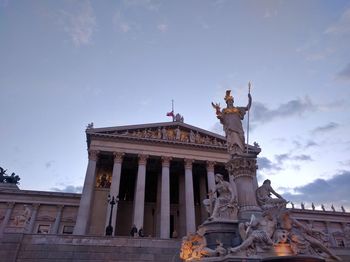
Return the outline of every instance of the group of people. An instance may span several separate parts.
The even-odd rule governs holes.
[[[133,237],[144,237],[144,234],[142,226],[139,230],[138,230],[135,224],[134,224],[132,228],[131,227],[130,235]]]

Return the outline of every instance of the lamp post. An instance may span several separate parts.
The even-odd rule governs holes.
[[[111,225],[112,219],[113,208],[116,203],[118,203],[119,199],[117,195],[117,197],[112,196],[112,199],[109,194],[108,196],[108,200],[107,200],[111,207],[110,215],[109,220],[108,226],[106,228],[106,236],[111,236],[113,232],[113,226]]]

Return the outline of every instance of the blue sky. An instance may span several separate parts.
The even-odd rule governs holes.
[[[223,132],[209,103],[213,101],[223,103],[225,89],[231,89],[237,105],[247,105],[247,81],[253,81],[250,142],[257,141],[262,148],[258,181],[268,178],[272,180],[272,185],[295,203],[306,202],[307,208],[313,201],[317,207],[322,203],[329,207],[333,202],[338,210],[342,204],[350,210],[350,136],[350,51],[350,1],[163,1],[141,0],[117,1],[22,1],[0,0],[0,89],[1,93],[0,114],[0,166],[21,176],[21,189],[79,191],[83,183],[87,161],[84,129],[91,121],[97,127],[170,121],[165,115],[171,108],[171,99],[175,99],[175,111],[184,115],[186,123],[217,132]]]

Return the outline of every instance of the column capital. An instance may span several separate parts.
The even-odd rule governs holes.
[[[99,151],[97,150],[88,150],[88,154],[89,160],[97,161],[99,153]]]
[[[167,156],[163,156],[161,157],[162,163],[162,167],[168,167],[170,166],[170,162],[172,159],[172,158]]]
[[[33,210],[38,210],[39,206],[40,208],[40,203],[33,203],[32,206]]]
[[[214,167],[216,163],[215,161],[208,161],[206,162],[207,164],[207,172],[214,172]]]
[[[194,161],[193,159],[184,159],[185,167],[185,169],[192,169],[192,165]]]
[[[57,209],[59,212],[63,210],[64,206],[65,205],[57,205]]]
[[[16,202],[7,202],[7,207],[8,209],[12,209],[14,207],[15,203]]]
[[[138,161],[139,165],[145,165],[147,161],[148,157],[148,155],[140,154],[138,156]]]
[[[114,157],[114,163],[121,163],[125,154],[121,152],[115,152],[113,153]]]

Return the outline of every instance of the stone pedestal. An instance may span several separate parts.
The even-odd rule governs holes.
[[[249,220],[252,214],[256,214],[261,212],[261,210],[257,203],[256,198],[256,182],[257,158],[257,154],[251,153],[249,154],[233,155],[231,159],[227,162],[226,167],[230,175],[233,179],[236,185],[237,191],[237,195],[239,208],[238,219]]]
[[[238,229],[238,222],[234,222],[226,221],[228,222],[220,221],[214,221],[210,222],[205,222],[198,228],[198,232],[205,237],[207,243],[207,247],[214,250],[217,246],[217,240],[222,242],[225,248],[233,247],[238,246],[241,242],[241,240]]]

